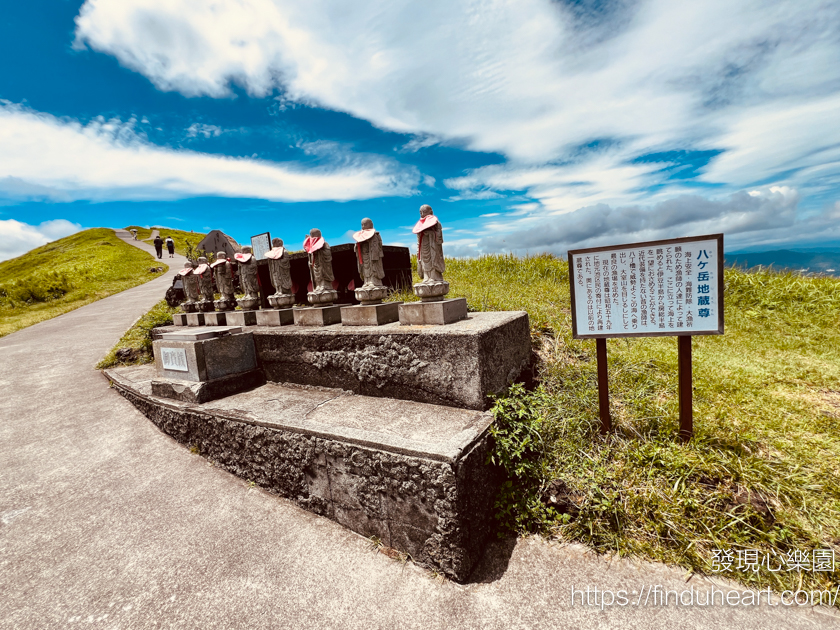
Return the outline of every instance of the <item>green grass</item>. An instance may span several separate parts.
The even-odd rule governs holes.
[[[122,241],[109,228],[93,228],[58,240],[33,250],[18,258],[0,262],[0,337],[23,328],[54,317],[158,277],[161,273],[150,273],[150,268],[163,266],[161,262],[154,259],[147,253]]]
[[[159,230],[161,238],[164,239],[168,236],[172,237],[175,243],[175,252],[181,255],[187,256],[192,253],[191,247],[193,248],[207,235],[203,233],[191,232],[164,228]],[[151,234],[151,229],[141,227],[133,225],[123,228],[127,230],[136,229],[138,232],[138,240],[145,241],[152,245],[150,238]],[[164,257],[168,254],[164,243]]]
[[[165,300],[161,300],[147,313],[134,323],[96,367],[100,369],[129,365],[148,363],[153,361],[151,332],[155,327],[173,324],[173,313],[180,312],[177,307],[169,307]],[[122,349],[126,350],[125,356],[120,357],[117,353]]]
[[[538,387],[529,392],[518,386],[497,400],[494,461],[504,464],[510,477],[496,505],[502,527],[519,532],[540,532],[562,540],[582,542],[598,551],[661,561],[700,573],[713,574],[713,550],[759,550],[760,557],[829,548],[835,550],[837,570],[832,573],[735,569],[719,574],[750,586],[780,590],[840,587],[840,279],[812,278],[766,270],[753,273],[725,270],[725,335],[693,337],[695,438],[686,445],[678,441],[677,346],[675,337],[608,340],[611,409],[616,430],[606,438],[599,434],[595,341],[572,340],[567,263],[547,255],[528,258],[490,256],[475,260],[447,260],[446,276],[452,287],[450,297],[466,297],[470,310],[528,310],[533,346],[540,358]],[[413,299],[403,292],[398,299]]]

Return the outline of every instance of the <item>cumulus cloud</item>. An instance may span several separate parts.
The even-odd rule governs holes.
[[[0,220],[0,261],[14,258],[51,241],[73,234],[81,229],[81,225],[62,219],[57,219],[44,222],[38,225],[31,225],[10,219],[8,220]]]
[[[774,187],[764,190],[738,192],[722,199],[711,200],[695,195],[684,195],[649,206],[627,206],[613,207],[606,204],[599,204],[549,218],[542,217],[504,235],[483,237],[478,244],[478,249],[485,253],[504,251],[536,253],[546,251],[563,255],[570,249],[723,232],[727,238],[727,248],[736,243],[748,243],[759,234],[763,240],[781,232],[805,232],[814,226],[800,224],[797,219],[798,192],[789,188]]]
[[[224,131],[221,127],[214,125],[199,123],[193,123],[186,131],[188,138],[198,137],[200,135],[205,138],[216,137],[220,136]]]
[[[467,0],[376,0],[361,5],[350,0],[217,0],[211,4],[186,0],[87,0],[77,17],[76,45],[115,56],[121,63],[147,76],[159,89],[224,98],[232,97],[231,84],[238,84],[256,97],[280,91],[285,102],[298,102],[350,113],[383,129],[416,134],[401,150],[414,151],[439,140],[506,156],[509,169],[478,169],[457,200],[486,192],[524,191],[553,211],[571,212],[585,205],[634,203],[643,187],[658,183],[677,191],[661,172],[631,162],[644,152],[691,148],[724,148],[727,152],[715,159],[704,177],[733,191],[770,180],[806,189],[813,176],[823,182],[840,180],[840,168],[830,147],[840,145],[840,109],[833,102],[840,88],[839,4],[830,0],[708,0],[693,3],[653,0],[600,3],[542,0],[489,0],[478,5]],[[613,143],[611,151],[581,154],[580,147],[605,138]],[[820,158],[811,158],[813,136],[827,152]],[[790,168],[801,176],[790,181]]]
[[[201,195],[256,198],[278,201],[348,200],[412,195],[420,179],[419,173],[392,160],[373,155],[353,154],[333,145],[317,166],[306,166],[292,162],[277,163],[263,160],[235,158],[160,147],[152,144],[135,129],[135,121],[97,119],[86,125],[36,112],[5,102],[0,104],[0,196],[57,200],[172,199]]]

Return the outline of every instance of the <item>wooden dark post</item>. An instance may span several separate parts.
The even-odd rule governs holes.
[[[599,337],[596,341],[596,353],[598,377],[599,408],[601,423],[601,433],[606,434],[612,430],[612,425],[610,413],[609,398],[608,372],[607,365],[607,340]]]
[[[680,437],[685,443],[693,437],[693,407],[692,372],[692,336],[678,336],[678,380],[680,431]]]

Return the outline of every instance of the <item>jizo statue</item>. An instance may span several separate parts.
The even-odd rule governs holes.
[[[221,297],[215,305],[221,310],[231,310],[235,308],[234,285],[233,266],[227,259],[226,253],[222,251],[217,253],[216,259],[211,266],[215,275],[216,284]]]
[[[309,255],[309,265],[311,273],[312,287],[312,291],[316,293],[321,293],[333,290],[332,283],[334,280],[331,251],[329,246],[323,238],[319,229],[312,229],[309,234],[304,243],[304,249]]]
[[[199,287],[198,278],[194,272],[193,263],[188,260],[184,264],[184,268],[178,272],[182,279],[183,286],[186,300],[181,306],[183,311],[188,312],[194,312],[197,307],[197,302],[199,298]]]
[[[385,276],[383,264],[383,248],[381,236],[375,229],[371,219],[366,218],[361,221],[361,230],[352,235],[356,242],[355,249],[359,274],[363,280],[363,288],[383,287],[383,280]]]
[[[445,270],[443,251],[443,242],[442,227],[430,205],[422,205],[420,209],[421,218],[414,227],[413,232],[418,236],[418,272],[422,279],[422,283],[427,284],[443,282],[443,274]]]
[[[276,295],[291,294],[292,284],[290,258],[284,247],[283,239],[275,238],[272,241],[273,248],[266,253],[266,257],[269,261],[270,272],[272,283],[276,291]]]
[[[253,255],[251,246],[243,246],[241,251],[233,256],[238,263],[241,287],[245,294],[241,301],[246,301],[257,300],[257,305],[260,297],[259,287],[258,270],[257,262]]]
[[[198,266],[194,269],[193,273],[198,279],[199,288],[201,296],[201,300],[198,304],[201,311],[213,311],[214,292],[212,270],[208,262],[207,258],[202,256],[198,258]]]
[[[289,254],[285,251],[283,240],[275,237],[272,241],[273,248],[266,253],[272,283],[276,292],[268,297],[269,303],[275,308],[291,307],[295,301],[295,297],[292,291],[291,268]]]

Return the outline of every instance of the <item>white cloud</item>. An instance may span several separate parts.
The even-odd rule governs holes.
[[[196,137],[200,135],[205,138],[216,137],[220,136],[224,131],[221,127],[214,125],[199,123],[194,123],[186,129],[187,137],[192,138]]]
[[[288,201],[345,200],[412,195],[420,178],[418,171],[403,167],[392,160],[372,155],[341,153],[334,146],[324,166],[307,167],[291,162],[278,163],[261,160],[236,158],[163,148],[150,143],[134,129],[135,121],[105,120],[100,118],[83,127],[79,122],[63,120],[0,101],[0,196],[48,199],[62,201],[77,199],[103,200],[122,199],[173,199],[199,195],[212,195]]]
[[[0,220],[0,261],[17,257],[37,247],[79,231],[82,226],[63,219],[50,220],[37,225],[31,225],[10,219],[8,220]]]
[[[76,44],[112,55],[162,88],[193,96],[232,97],[231,84],[243,86],[251,95],[266,96],[278,89],[284,102],[297,102],[346,112],[384,129],[416,135],[401,150],[412,151],[439,142],[505,155],[507,164],[484,167],[445,182],[459,192],[450,201],[493,198],[513,190],[541,203],[532,215],[554,216],[604,204],[614,207],[656,202],[688,192],[661,172],[662,164],[635,164],[632,159],[647,152],[680,149],[726,149],[708,167],[702,177],[727,193],[772,184],[793,186],[804,195],[840,189],[840,4],[832,0],[705,0],[701,2],[646,0],[605,3],[595,10],[588,3],[544,0],[427,0],[376,0],[361,4],[347,0],[217,0],[210,4],[193,0],[87,0],[77,17]],[[605,139],[604,149],[580,149]]]

